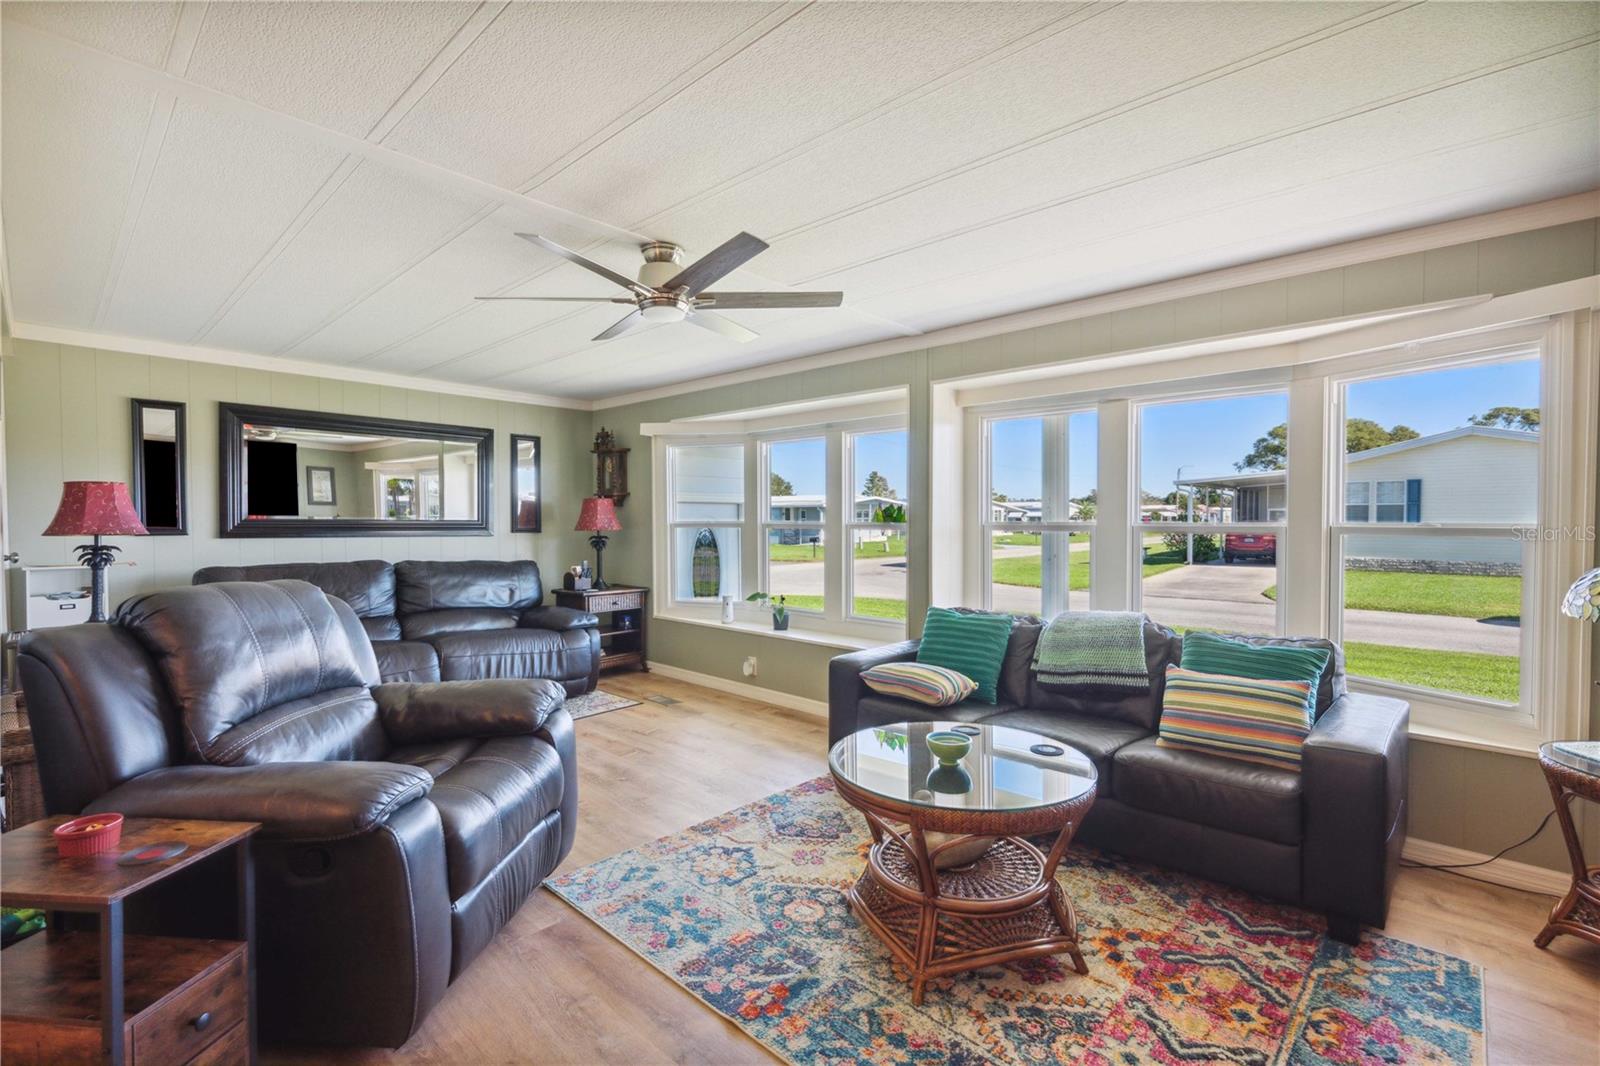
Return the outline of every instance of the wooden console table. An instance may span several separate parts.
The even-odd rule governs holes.
[[[0,905],[47,910],[49,929],[6,948],[0,974],[0,1055],[9,1066],[39,1063],[182,1064],[197,1066],[241,1066],[255,1062],[253,872],[249,840],[259,827],[256,823],[126,818],[120,843],[105,854],[61,859],[51,833],[67,817],[54,815],[0,836]],[[129,897],[232,847],[235,854],[237,940],[124,933],[124,904]],[[120,866],[118,857],[140,847],[173,840],[190,845],[175,858],[139,866]],[[98,928],[83,932],[65,919],[70,915],[95,915]]]
[[[1546,924],[1534,940],[1537,947],[1545,948],[1556,935],[1567,933],[1600,945],[1600,866],[1588,866],[1571,812],[1572,800],[1580,797],[1600,804],[1600,761],[1562,750],[1552,743],[1545,743],[1539,749],[1539,762],[1547,780],[1572,868],[1572,884],[1565,896],[1553,907]]]
[[[558,589],[554,592],[556,605],[592,613],[601,617],[600,634],[602,646],[601,671],[632,668],[648,671],[646,639],[648,587],[613,585],[605,589],[572,590]]]

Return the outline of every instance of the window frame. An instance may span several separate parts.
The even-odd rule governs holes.
[[[757,479],[758,499],[756,536],[759,547],[758,572],[758,589],[771,592],[771,531],[787,529],[821,529],[824,554],[823,608],[819,609],[789,607],[789,611],[821,618],[828,618],[828,546],[827,517],[829,510],[833,441],[827,433],[796,430],[774,435],[763,435],[754,439],[754,448],[759,464]],[[775,520],[770,518],[773,509],[771,501],[771,453],[773,445],[800,441],[819,441],[823,444],[824,456],[823,464],[824,490],[823,516],[819,521]]]
[[[1045,618],[1069,609],[1071,601],[1070,578],[1071,536],[1079,532],[1090,536],[1090,586],[1087,607],[1094,610],[1096,557],[1093,549],[1102,511],[1097,505],[1093,520],[1045,520],[1042,515],[1049,507],[1050,475],[1041,473],[1041,520],[1037,522],[998,522],[993,520],[993,431],[995,423],[1038,418],[1044,422],[1041,431],[1041,463],[1059,468],[1066,491],[1064,501],[1070,509],[1072,493],[1070,477],[1070,419],[1076,414],[1094,414],[1098,428],[1099,404],[1079,401],[1021,406],[1008,405],[978,412],[977,426],[980,442],[977,470],[977,499],[972,513],[979,515],[977,565],[981,589],[979,606],[985,610],[993,610],[993,535],[998,532],[1039,532],[1043,557],[1044,533],[1064,533],[1067,538],[1069,579],[1063,602],[1053,611],[1049,588],[1041,579],[1040,594],[1040,615]],[[1097,435],[1097,496],[1102,474]],[[1051,422],[1059,422],[1059,433],[1053,431]],[[1052,441],[1061,446],[1052,452]]]
[[[678,598],[674,582],[676,558],[674,554],[678,529],[730,529],[736,531],[739,548],[740,571],[736,601],[744,597],[748,579],[745,527],[749,517],[749,453],[744,456],[744,492],[739,504],[740,516],[738,520],[720,519],[678,519],[676,513],[677,449],[691,447],[725,446],[743,442],[728,437],[709,436],[677,439],[665,443],[662,475],[666,513],[665,540],[666,568],[657,572],[657,586],[665,585],[665,594],[659,597],[677,608],[693,608],[714,607],[720,614],[720,598]]]
[[[899,432],[907,437],[907,494],[909,492],[910,452],[910,434],[908,425],[841,430],[841,500],[842,534],[839,541],[841,549],[848,554],[841,562],[843,581],[841,612],[844,620],[851,623],[894,624],[893,620],[855,614],[855,536],[857,530],[883,531],[892,535],[898,531],[904,541],[909,540],[909,523],[885,523],[855,520],[856,477],[855,458],[856,438]],[[907,553],[906,593],[909,616],[911,574],[909,552]],[[901,501],[903,507],[909,503],[909,498]]]

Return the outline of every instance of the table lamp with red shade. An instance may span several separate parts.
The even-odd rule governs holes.
[[[594,589],[605,589],[610,586],[603,579],[602,559],[607,540],[606,533],[620,531],[621,527],[613,501],[610,497],[594,496],[583,501],[575,530],[592,532],[589,542],[596,552]]]
[[[104,622],[106,618],[105,568],[113,562],[117,546],[102,544],[101,536],[141,536],[148,534],[134,507],[125,483],[110,481],[67,481],[55,515],[43,534],[49,536],[92,536],[92,543],[79,545],[76,550],[79,562],[91,570],[91,622]]]

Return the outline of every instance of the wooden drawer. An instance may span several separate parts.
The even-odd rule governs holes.
[[[188,1062],[185,1066],[249,1066],[249,1032],[247,1023],[242,1022],[229,1030]],[[135,1062],[135,1066],[149,1066],[149,1064]]]
[[[585,609],[592,613],[599,613],[622,610],[630,610],[642,608],[644,603],[644,593],[636,590],[615,592],[604,592],[589,595],[586,600]]]
[[[247,1017],[247,983],[245,946],[241,946],[134,1019],[132,1026],[132,1060],[136,1066],[187,1062],[236,1028],[243,1028]]]

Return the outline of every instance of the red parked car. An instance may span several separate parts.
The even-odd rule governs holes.
[[[1231,564],[1238,559],[1260,559],[1269,563],[1275,563],[1276,547],[1276,535],[1266,534],[1226,534],[1224,538],[1223,557],[1226,563]]]

